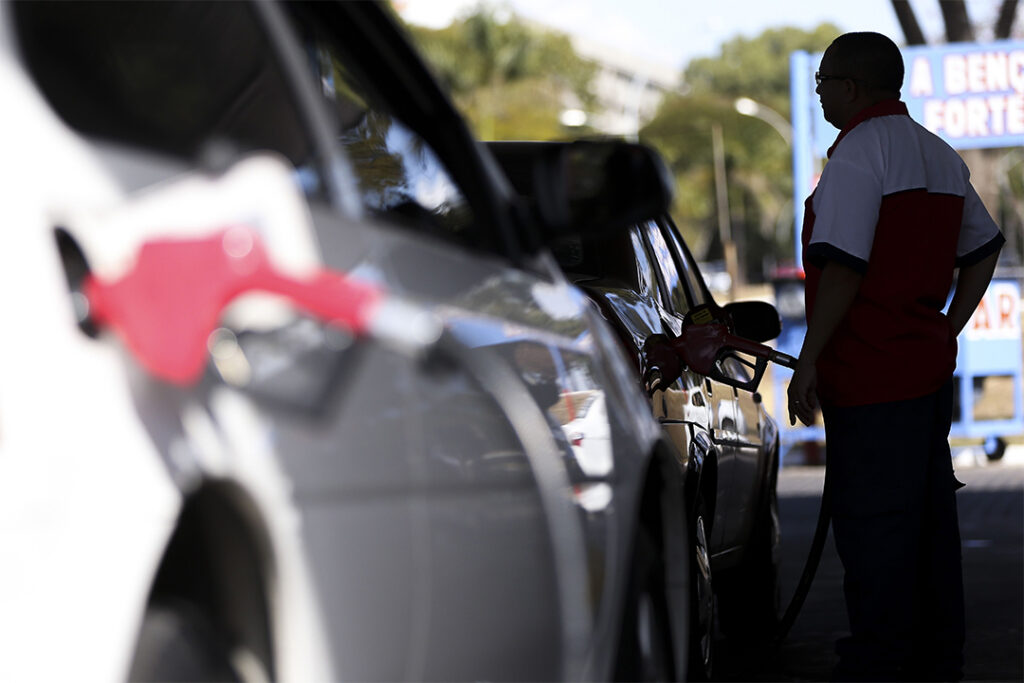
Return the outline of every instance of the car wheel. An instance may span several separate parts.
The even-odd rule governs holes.
[[[1007,446],[1005,439],[995,436],[991,436],[986,438],[983,444],[983,450],[989,462],[994,462],[1001,460],[1005,453]]]
[[[698,498],[691,530],[691,590],[691,618],[688,675],[688,680],[710,680],[713,671],[715,620],[715,597],[713,589],[708,541],[709,530],[706,525],[707,515],[703,498]]]
[[[146,610],[128,679],[132,681],[237,681],[241,680],[230,661],[227,646],[201,609],[187,602],[152,603]]]
[[[716,578],[722,631],[728,640],[740,646],[758,645],[768,642],[773,638],[778,626],[780,602],[779,569],[779,548],[781,536],[779,518],[777,488],[777,468],[773,468],[767,492],[758,508],[750,543],[740,566],[727,572],[720,572]]]
[[[630,573],[629,588],[625,604],[614,678],[621,681],[670,681],[675,679],[664,569],[664,559],[660,544],[656,542],[650,531],[641,525],[634,541],[635,545]]]

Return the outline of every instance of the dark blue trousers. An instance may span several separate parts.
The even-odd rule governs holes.
[[[837,643],[839,662],[833,676],[836,680],[953,681],[962,679],[964,631],[964,608],[960,537],[954,491],[962,485],[954,477],[948,441],[952,410],[952,381],[936,393],[915,399],[856,407],[823,407],[827,444],[827,461],[834,541],[845,571],[844,589],[851,634]]]

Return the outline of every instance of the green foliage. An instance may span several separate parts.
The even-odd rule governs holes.
[[[760,268],[765,256],[780,261],[793,258],[791,149],[780,135],[767,122],[739,114],[734,107],[736,97],[749,97],[789,119],[789,56],[794,50],[822,51],[842,30],[828,23],[810,31],[789,27],[770,29],[753,38],[739,36],[724,43],[718,56],[693,60],[685,70],[686,94],[667,95],[654,119],[640,131],[641,141],[658,148],[675,174],[678,188],[672,214],[681,230],[700,258],[721,258],[713,172],[712,125],[717,123],[722,126],[732,229],[748,279],[761,279]]]
[[[693,60],[685,70],[684,80],[694,93],[713,93],[729,99],[746,96],[770,107],[788,118],[789,112],[789,55],[796,50],[821,52],[843,31],[833,24],[825,23],[810,31],[792,27],[770,28],[754,38],[738,36],[724,43],[719,56]]]
[[[436,30],[414,26],[409,27],[411,36],[478,136],[484,139],[553,139],[566,137],[568,131],[559,124],[558,116],[565,107],[564,95],[571,93],[586,106],[594,100],[589,86],[597,67],[575,53],[567,36],[534,28],[513,16],[506,21],[500,21],[491,9],[481,5],[443,29]]]

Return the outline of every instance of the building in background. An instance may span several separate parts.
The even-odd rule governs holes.
[[[603,133],[635,139],[640,128],[653,117],[664,95],[680,87],[681,81],[681,70],[647,60],[578,35],[570,35],[573,46],[579,55],[596,63],[599,69],[593,80],[592,89],[597,99],[597,110],[588,112],[587,125]]]

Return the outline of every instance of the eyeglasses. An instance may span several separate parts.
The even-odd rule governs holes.
[[[814,78],[815,78],[816,85],[820,86],[823,82],[831,80],[850,80],[859,81],[859,79],[847,76],[822,74],[819,72],[815,72]]]

